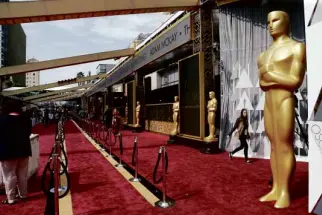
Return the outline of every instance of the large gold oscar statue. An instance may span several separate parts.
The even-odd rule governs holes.
[[[176,135],[178,134],[179,126],[178,120],[179,112],[179,97],[177,96],[174,97],[173,110],[173,124],[174,128],[172,132],[171,131],[171,135],[175,136]]]
[[[258,57],[258,62],[260,85],[261,89],[265,92],[265,97],[264,118],[265,130],[271,144],[271,155],[270,160],[273,179],[273,183],[272,190],[266,195],[259,199],[263,202],[270,201],[276,201],[275,208],[287,208],[290,204],[289,184],[294,172],[296,166],[293,146],[294,138],[295,115],[293,94],[296,89],[299,88],[303,81],[305,73],[306,59],[305,44],[295,41],[289,37],[289,18],[288,14],[282,11],[273,11],[268,14],[268,19],[269,31],[273,39],[272,45]]]
[[[140,112],[141,106],[139,101],[137,101],[136,114],[136,122],[135,127],[140,127]]]
[[[215,113],[217,109],[217,101],[215,97],[215,92],[211,91],[210,90],[209,95],[210,100],[209,100],[207,105],[208,113],[208,118],[209,132],[209,136],[208,136],[203,140],[206,142],[211,142],[215,141]]]

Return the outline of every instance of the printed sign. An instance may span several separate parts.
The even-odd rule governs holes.
[[[120,67],[115,70],[110,76],[96,86],[97,91],[104,87],[108,87],[114,84],[132,73],[137,70],[151,62],[159,58],[169,52],[186,43],[191,40],[191,23],[190,14],[187,14],[183,19],[174,26],[165,32],[155,40],[151,42],[144,48],[136,53],[135,56],[130,59],[126,62]],[[91,92],[92,94],[96,92]]]

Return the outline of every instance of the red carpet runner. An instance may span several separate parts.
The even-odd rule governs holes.
[[[93,145],[89,143],[85,137],[71,121],[66,124],[66,141],[67,153],[69,164],[69,169],[72,184],[71,189],[74,215],[101,215],[105,214],[114,215],[140,215],[151,214],[155,215],[159,214],[163,214],[161,209],[155,208],[150,205],[132,186],[122,175],[103,157]]]
[[[71,190],[74,215],[102,215],[106,214],[117,215],[140,215],[162,215],[227,215],[231,214],[242,215],[254,214],[267,215],[276,215],[280,214],[293,215],[300,215],[307,214],[308,196],[308,165],[304,163],[298,163],[295,180],[291,187],[296,191],[293,196],[292,206],[285,210],[275,210],[272,203],[261,203],[256,200],[269,190],[267,184],[270,174],[268,160],[259,160],[250,165],[245,164],[242,159],[229,160],[226,153],[215,155],[202,155],[196,150],[184,146],[172,145],[167,146],[169,158],[168,195],[176,200],[175,208],[165,210],[154,208],[145,200],[138,193],[84,137],[71,121],[66,126],[66,137],[67,153],[69,161],[69,168],[72,184]],[[36,126],[34,133],[40,134],[40,168],[36,178],[30,181],[30,197],[27,202],[11,206],[0,205],[0,215],[26,215],[33,214],[40,215],[44,213],[45,207],[45,197],[40,188],[40,177],[54,140],[54,127],[45,129],[41,126]],[[166,143],[167,137],[162,135],[145,132],[137,134],[139,142],[140,173],[152,182],[152,173],[159,147]],[[134,136],[131,132],[124,131],[124,159],[129,163],[131,158]],[[115,146],[114,152],[118,152]]]

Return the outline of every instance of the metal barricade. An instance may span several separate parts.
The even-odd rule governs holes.
[[[134,145],[133,150],[132,160],[132,164],[135,165],[135,175],[134,177],[129,179],[131,182],[140,182],[141,180],[142,179],[138,177],[138,167],[139,169],[138,163],[139,165],[138,158],[138,150],[137,143],[138,145],[137,137],[135,137]]]
[[[163,193],[162,200],[159,201],[155,203],[155,206],[161,208],[166,208],[173,207],[175,203],[174,200],[168,199],[166,194],[167,192],[167,182],[166,177],[167,173],[168,159],[167,155],[166,148],[165,146],[161,146],[159,151],[158,158],[158,159],[155,170],[154,171],[154,175],[156,174],[156,170],[158,167],[159,161],[161,156],[162,164],[162,178],[160,178],[160,182],[161,180],[163,184]]]

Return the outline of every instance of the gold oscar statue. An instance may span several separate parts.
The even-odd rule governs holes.
[[[261,89],[265,92],[264,120],[265,130],[271,144],[271,150],[270,161],[273,179],[273,185],[271,191],[260,199],[261,202],[272,201],[276,201],[275,208],[287,208],[290,204],[289,185],[295,169],[296,165],[293,146],[295,121],[294,99],[293,95],[295,90],[300,87],[304,79],[306,64],[306,57],[305,44],[297,42],[289,37],[289,18],[288,14],[282,11],[273,11],[268,14],[268,19],[269,31],[273,39],[272,45],[258,57],[258,62],[260,85]]]
[[[178,118],[179,114],[179,97],[177,96],[174,97],[173,110],[173,124],[174,128],[172,132],[171,131],[171,135],[175,136],[176,135],[178,134],[179,128]]]
[[[217,109],[217,101],[215,97],[215,92],[211,91],[210,90],[209,95],[210,100],[209,100],[207,105],[208,113],[208,118],[209,132],[209,136],[208,136],[203,140],[206,142],[211,142],[215,141],[215,113]]]
[[[136,122],[135,127],[140,127],[140,112],[141,106],[139,101],[137,101],[136,114]]]

